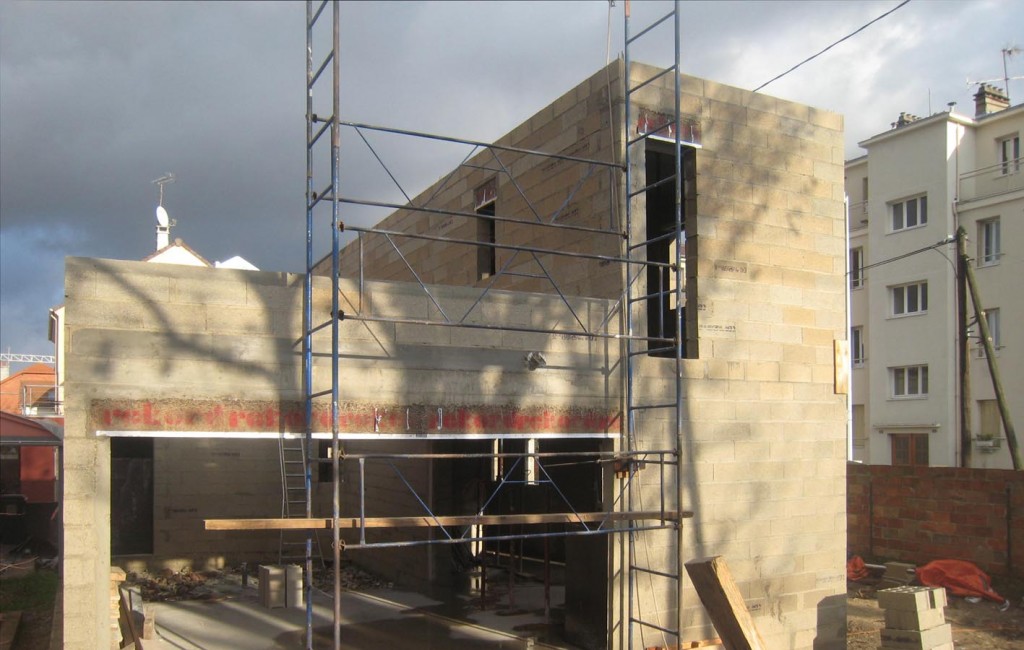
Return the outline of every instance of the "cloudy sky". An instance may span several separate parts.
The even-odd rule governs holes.
[[[178,224],[172,231],[211,261],[241,255],[264,270],[301,271],[304,263],[305,3],[17,2],[0,2],[0,350],[52,355],[46,336],[47,308],[62,303],[64,256],[140,259],[155,250],[156,178],[172,171],[178,180],[166,188],[164,205]],[[342,118],[490,141],[498,137],[605,64],[609,13],[606,0],[573,2],[342,3]],[[961,112],[974,113],[968,81],[993,80],[1003,76],[1001,48],[1024,44],[1024,3],[1015,0],[957,1],[916,0],[762,92],[845,114],[848,158],[860,154],[855,143],[886,129],[902,110],[924,116],[956,101]],[[683,72],[751,89],[899,4],[890,2],[685,2],[682,8]],[[374,141],[411,195],[459,162],[468,150],[378,137]],[[392,201],[398,191],[368,159],[365,147],[350,133],[343,141],[343,185],[347,194]],[[671,61],[671,31],[664,30],[632,57],[659,65]],[[633,3],[633,27],[665,13],[670,6],[660,2]],[[611,17],[612,58],[623,49],[621,0]],[[1024,74],[1023,55],[1010,59],[1010,76]],[[1024,81],[1010,82],[1015,104],[1024,98]],[[348,215],[348,221],[375,218],[370,214]]]

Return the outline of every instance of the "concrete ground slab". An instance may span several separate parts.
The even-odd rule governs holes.
[[[417,648],[516,649],[531,647],[559,647],[534,642],[533,630],[544,622],[536,611],[501,609],[480,612],[415,593],[392,590],[381,590],[374,592],[345,592],[342,597],[342,649],[381,648],[396,650]],[[257,588],[237,585],[219,588],[221,600],[152,603],[159,641],[156,647],[186,650],[214,650],[244,648],[256,650],[304,649],[305,610],[286,608],[267,609],[258,602]],[[331,598],[319,592],[314,592],[313,611],[314,648],[327,650],[333,647]]]

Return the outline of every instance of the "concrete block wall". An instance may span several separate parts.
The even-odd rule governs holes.
[[[810,648],[845,647],[845,396],[834,394],[834,341],[845,337],[842,117],[833,113],[683,75],[680,101],[684,121],[699,125],[702,147],[696,151],[695,201],[687,205],[687,324],[696,335],[680,371],[684,381],[684,507],[697,513],[686,527],[685,557],[724,554],[771,647]],[[617,61],[545,108],[500,141],[550,151],[577,150],[594,157],[623,160],[623,141],[634,136],[641,113],[671,114],[674,100],[670,76],[650,84],[633,97],[635,113],[624,119],[621,83],[624,65]],[[509,167],[516,182],[499,173],[497,212],[530,220],[515,185],[528,196],[569,196],[569,178],[543,172],[523,161]],[[551,276],[583,295],[617,297],[623,286],[621,267],[583,264],[566,280],[554,271]],[[646,404],[674,400],[673,361],[640,358],[637,367],[637,390]],[[639,599],[644,619],[674,626],[675,593],[670,583],[644,579]],[[472,264],[457,245],[431,247],[431,278],[438,282],[480,284],[463,271]],[[579,212],[579,222],[593,227],[618,220],[626,192],[619,175],[615,190],[594,187],[592,209]],[[478,170],[456,170],[436,204],[471,212],[474,189],[487,180]],[[610,642],[626,648],[625,568],[617,565],[608,599]],[[641,533],[641,563],[663,570],[675,566],[674,533]],[[496,238],[517,243],[544,241],[549,246],[575,246],[571,233],[548,234],[524,224],[499,224]],[[639,416],[640,447],[672,448],[672,422],[650,410]],[[362,268],[369,277],[405,279],[407,270],[366,241]],[[684,639],[714,636],[692,589],[685,589]],[[405,211],[381,222],[392,229],[425,227]],[[642,195],[634,203],[634,241],[645,240]],[[655,76],[657,69],[635,63],[630,71],[632,85]],[[642,500],[657,504],[661,492],[649,469]],[[637,187],[644,185],[645,157],[640,145],[633,150]],[[345,250],[342,273],[357,274],[356,246]],[[618,254],[616,243],[587,237],[591,250]],[[431,233],[438,224],[458,224],[430,216]],[[435,186],[413,201],[419,204],[435,192]],[[615,539],[609,558],[621,558]],[[609,115],[616,133],[606,134]]]
[[[769,647],[845,648],[845,398],[834,393],[833,340],[845,338],[842,140],[841,116],[705,80],[683,76],[681,102],[684,119],[699,122],[703,147],[696,152],[696,224],[687,222],[689,282],[696,282],[698,357],[682,361],[684,461],[683,508],[695,510],[695,517],[686,523],[684,558],[723,554]],[[638,389],[651,402],[673,400],[672,360],[643,358],[638,365]],[[675,598],[671,584],[654,582],[641,601],[646,617],[674,623]],[[675,562],[672,532],[641,533],[644,564],[670,568]],[[684,590],[684,640],[714,636],[694,590]],[[645,411],[637,433],[651,447],[672,446],[672,426],[665,416]],[[671,77],[651,84],[637,99],[637,108],[670,113]],[[655,69],[637,64],[632,71],[634,84],[657,73]],[[655,481],[647,480],[644,502],[658,498]],[[643,237],[643,222],[636,225],[636,237]],[[644,214],[639,199],[634,213]]]
[[[935,559],[960,559],[972,562],[991,575],[1024,576],[1024,544],[1016,540],[1024,539],[1024,476],[1012,470],[892,466],[849,464],[848,469],[848,547],[850,552],[868,559],[898,560],[922,565]]]
[[[537,221],[610,229],[621,233],[621,211],[611,199],[618,189],[619,172],[605,167],[497,150],[477,154],[452,175],[447,175],[413,199],[415,206],[474,214],[474,191],[490,181],[496,182],[497,196],[495,204],[497,216],[522,222],[495,222],[495,240],[500,244],[619,256],[621,236],[537,227]],[[611,65],[574,87],[529,120],[497,140],[495,144],[595,160],[621,162],[621,130],[610,117],[615,105],[621,103],[622,85],[621,68]],[[622,281],[618,264],[547,254],[533,254],[496,248],[495,265],[499,272],[511,259],[506,272],[539,276],[501,275],[492,285],[499,289],[551,293],[557,291],[543,274],[550,274],[563,294],[615,298]],[[494,280],[477,278],[477,246],[393,237],[396,244],[420,278],[426,283],[489,286]],[[341,260],[342,276],[357,277],[361,259],[366,278],[414,282],[415,277],[384,236],[363,234],[362,254],[355,242],[344,248]],[[377,224],[382,229],[477,241],[477,219],[461,216],[433,215],[400,209]],[[320,273],[329,275],[329,257],[319,264]]]
[[[202,519],[280,516],[281,488],[276,433],[303,431],[299,356],[293,343],[301,337],[302,278],[284,274],[75,258],[66,262],[65,350],[67,410],[65,441],[64,525],[65,533],[64,646],[70,648],[105,646],[109,640],[110,492],[110,437],[127,432],[199,435],[199,439],[158,438],[154,443],[154,552],[152,556],[118,559],[124,568],[215,567],[246,560],[276,559],[278,534],[205,532]],[[537,414],[568,414],[563,429],[568,433],[616,421],[617,383],[609,380],[612,350],[601,341],[482,330],[455,337],[448,329],[345,320],[342,324],[342,431],[372,431],[372,412],[387,413],[382,430],[404,431],[404,408],[414,409],[421,432],[429,424],[425,414],[438,407],[465,416],[446,425],[447,433],[515,425],[526,431],[547,422]],[[419,286],[377,282],[365,283],[361,297],[355,282],[343,286],[343,301],[348,314],[423,319],[436,307]],[[494,291],[467,320],[484,324],[498,318],[555,329],[572,317],[559,298]],[[408,497],[386,483],[374,504],[378,515],[410,514]],[[443,310],[473,303],[480,291],[472,288],[434,288],[431,293]],[[572,306],[588,326],[605,320],[610,305],[603,300],[570,299]],[[330,307],[330,282],[324,279],[314,285],[314,320],[326,320]],[[522,359],[528,351],[542,351],[557,366],[544,373],[530,373]],[[314,372],[314,391],[330,387],[330,364],[318,358]],[[395,560],[409,573],[429,555],[422,551]],[[420,494],[429,494],[430,476],[421,472],[410,477]],[[314,429],[329,432],[324,416],[326,405],[317,405]],[[329,491],[319,486],[320,514],[329,515]],[[263,435],[261,440],[210,439],[208,435]],[[326,331],[315,340],[315,351],[324,352]],[[498,419],[467,417],[484,412]]]

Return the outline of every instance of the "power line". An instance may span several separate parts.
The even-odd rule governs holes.
[[[847,276],[855,272],[861,272],[886,264],[897,261],[922,253],[942,247],[956,242],[955,237],[950,237],[931,245],[912,251],[887,259],[867,265],[863,266],[858,269],[851,269],[847,274]]]
[[[834,42],[815,54],[807,58],[784,72],[755,88],[752,92],[757,92],[771,83],[785,76],[800,67],[821,55],[864,30],[873,24],[890,15],[910,2],[910,0],[903,0],[899,5],[877,17],[841,39]]]

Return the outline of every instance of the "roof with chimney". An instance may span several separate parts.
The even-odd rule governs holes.
[[[927,117],[922,118],[907,112],[901,112],[895,121],[891,123],[890,129],[859,142],[859,147],[866,147],[888,139],[898,132],[901,133],[944,121],[949,121],[963,125],[976,127],[985,122],[1000,120],[1024,110],[1024,103],[1010,106],[1006,93],[1000,88],[983,82],[975,95],[975,114],[973,118],[956,112],[951,104],[950,110],[939,112]]]
[[[172,243],[158,250],[141,260],[145,262],[188,265],[195,266],[212,267],[213,265],[197,252],[189,246],[180,238],[176,238]]]

